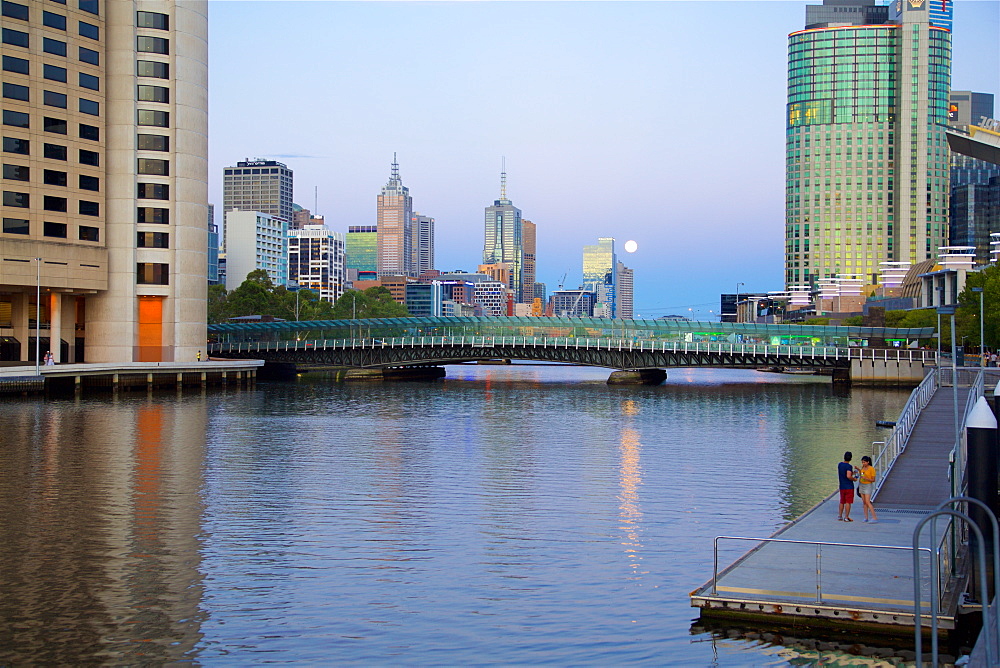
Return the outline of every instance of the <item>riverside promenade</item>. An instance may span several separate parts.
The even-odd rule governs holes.
[[[120,390],[213,385],[249,385],[255,381],[258,368],[265,363],[261,360],[212,360],[200,362],[156,362],[63,364],[37,367],[38,375],[34,365],[0,367],[0,396],[39,393],[50,391],[69,391],[79,393],[88,390]]]
[[[912,633],[915,623],[914,613],[913,532],[917,523],[953,494],[953,479],[960,489],[964,464],[964,440],[956,442],[955,405],[963,427],[968,410],[982,394],[983,386],[972,381],[978,370],[958,370],[957,402],[949,368],[931,373],[912,395],[889,439],[876,445],[876,466],[882,477],[874,502],[879,522],[865,523],[860,499],[852,506],[852,522],[837,521],[839,497],[832,495],[768,538],[721,536],[715,539],[715,563],[712,579],[691,593],[691,605],[700,608],[702,615],[773,621],[777,617],[811,619],[815,622],[883,632]],[[936,529],[935,545],[930,545],[927,526],[922,533],[920,587],[923,624],[927,624],[932,595],[938,598],[940,630],[954,629],[964,578],[952,576],[955,552],[948,520],[942,518]],[[930,565],[932,548],[940,558],[941,588],[932,592]],[[836,487],[835,462],[831,462],[831,489]],[[998,377],[990,375],[985,383],[991,390]],[[855,463],[866,453],[854,447]]]

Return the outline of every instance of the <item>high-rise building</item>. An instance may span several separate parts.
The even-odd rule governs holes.
[[[371,280],[377,277],[377,261],[378,253],[377,226],[349,226],[345,239],[345,267],[352,280]]]
[[[634,309],[633,305],[634,287],[634,273],[632,269],[626,266],[619,260],[616,264],[616,279],[617,283],[616,302],[616,317],[620,319],[632,319]]]
[[[982,265],[991,261],[990,233],[1000,231],[1000,208],[997,204],[997,193],[1000,186],[1000,166],[953,151],[951,156],[950,183],[950,223],[949,246],[975,246],[976,263]],[[994,95],[969,91],[952,91],[949,98],[948,123],[953,127],[966,130],[973,125],[978,125],[981,118],[993,118]]]
[[[410,283],[405,286],[407,311],[413,316],[437,317],[443,315],[442,306],[443,299],[442,284],[439,280],[425,283]]]
[[[403,185],[399,175],[399,167],[394,153],[390,179],[382,189],[377,199],[377,266],[378,276],[415,276],[413,265],[412,201],[408,188]]]
[[[287,234],[288,258],[288,281],[297,283],[299,289],[306,288],[317,292],[320,298],[333,303],[343,294],[345,279],[345,242],[343,233],[331,231],[323,224],[311,224],[297,230],[289,230]]]
[[[277,286],[284,286],[288,279],[287,236],[287,221],[283,218],[255,211],[244,211],[234,210],[225,213],[227,242],[226,265],[226,289],[232,290],[240,286],[251,272],[258,269],[264,269],[272,283]]]
[[[585,289],[577,289],[575,290],[557,290],[551,296],[552,314],[557,317],[592,317],[594,313],[594,308],[596,301],[595,293]]]
[[[523,262],[523,269],[522,274],[523,278],[522,297],[524,302],[529,302],[533,301],[534,295],[534,284],[536,280],[536,226],[531,220],[522,220]]]
[[[58,362],[113,362],[192,360],[205,343],[207,248],[207,5],[203,2],[109,0],[60,3],[39,0],[3,2],[2,97],[3,192],[0,237],[0,313],[5,313],[0,334],[17,342],[3,348],[18,361],[35,360],[34,329],[28,322],[47,323],[38,334]]]
[[[508,287],[499,281],[488,280],[474,283],[473,292],[473,304],[480,305],[485,316],[504,316],[507,312],[506,307],[507,303]]]
[[[617,272],[616,267],[617,260],[614,246],[615,238],[599,238],[597,244],[583,246],[583,289],[594,293],[597,305],[604,305],[600,312],[603,317],[615,318]]]
[[[209,285],[219,284],[219,237],[218,228],[215,222],[215,217],[214,204],[209,203],[208,206],[208,241],[207,250],[208,254],[207,271],[207,280]]]
[[[935,256],[939,247],[946,244],[948,224],[948,146],[943,127],[947,120],[951,54],[951,1],[904,0],[887,6],[875,0],[824,0],[823,4],[806,6],[806,29],[789,34],[789,53],[786,149],[785,285],[818,284],[820,280],[851,275],[875,284],[880,262],[892,261],[916,263]]]
[[[237,209],[244,211],[258,211],[284,220],[290,226],[293,220],[293,172],[285,164],[276,161],[257,158],[238,162],[236,166],[224,168],[223,195],[223,209],[224,213]]]
[[[415,276],[434,269],[434,248],[435,218],[422,215],[418,212],[414,212],[411,223],[413,236],[412,247],[413,258],[412,263],[412,270]]]
[[[507,263],[510,268],[510,288],[513,292],[515,302],[522,302],[523,270],[523,227],[521,210],[515,207],[507,197],[506,188],[506,170],[501,173],[500,198],[494,201],[493,205],[485,208],[485,238],[483,256],[483,265],[494,265],[498,263]]]

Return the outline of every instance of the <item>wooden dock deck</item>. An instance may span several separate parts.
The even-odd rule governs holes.
[[[839,499],[835,493],[767,539],[736,540],[724,537],[717,538],[717,560],[720,565],[733,556],[739,556],[714,578],[691,593],[691,604],[707,615],[773,620],[775,616],[812,619],[825,624],[863,626],[909,634],[915,626],[912,538],[916,524],[952,495],[949,474],[949,455],[955,443],[953,388],[941,386],[921,412],[902,454],[897,458],[874,501],[879,521],[874,524],[864,523],[860,499],[852,507],[853,523],[837,521]],[[961,583],[949,582],[940,599],[939,629],[954,629]],[[930,588],[929,551],[921,554],[921,602],[924,624],[928,624]],[[958,406],[963,419],[969,388],[959,387]],[[943,518],[936,527],[939,542],[946,534],[949,520]],[[831,462],[831,489],[837,483]],[[987,377],[988,392],[996,378]]]

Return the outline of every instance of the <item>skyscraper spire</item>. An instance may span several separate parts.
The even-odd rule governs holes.
[[[399,167],[397,161],[396,152],[394,152],[393,157],[391,176],[391,181],[400,181],[399,172]]]
[[[505,157],[502,157],[501,185],[500,192],[500,197],[498,202],[504,204],[511,204],[507,197],[506,187],[506,178],[507,178],[505,166]]]

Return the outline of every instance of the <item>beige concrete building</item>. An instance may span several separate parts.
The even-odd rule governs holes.
[[[412,201],[407,187],[403,186],[399,173],[399,168],[394,154],[390,179],[377,197],[377,271],[379,277],[392,276],[414,276],[412,243],[413,239],[412,225],[413,221]],[[404,297],[401,303],[406,303]]]
[[[0,361],[33,361],[36,330],[41,340],[40,351],[51,350],[57,362],[191,361],[206,342],[207,208],[207,7],[204,1],[132,0],[81,0],[65,4],[42,0],[3,2],[3,70],[2,125],[3,198],[0,249]]]

